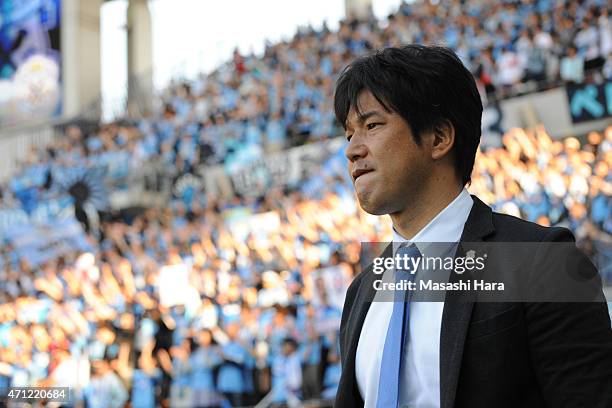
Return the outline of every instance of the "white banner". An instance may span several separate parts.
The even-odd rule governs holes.
[[[314,295],[313,303],[317,304],[321,302],[319,290],[318,289],[320,284],[317,283],[318,280],[322,280],[323,287],[327,296],[327,300],[328,304],[342,310],[345,298],[346,292],[351,281],[351,278],[349,270],[339,265],[336,265],[318,269],[312,272],[310,276],[313,281],[313,297]]]
[[[234,192],[247,196],[255,196],[262,195],[269,188],[273,186],[287,186],[296,185],[318,172],[320,166],[344,144],[344,138],[340,137],[329,141],[297,147],[281,152],[265,156],[238,169],[233,171],[229,174],[233,187]]]
[[[187,294],[191,293],[191,287],[189,283],[189,269],[186,264],[164,265],[160,270],[157,283],[159,292],[160,302],[163,306],[169,307],[177,305],[183,305],[189,300]]]

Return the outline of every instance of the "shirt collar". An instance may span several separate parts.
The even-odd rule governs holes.
[[[440,212],[423,228],[409,241],[414,243],[422,254],[425,254],[427,247],[426,243],[441,242],[455,243],[460,240],[464,226],[473,205],[473,201],[467,189],[463,188],[456,198]],[[394,253],[400,243],[408,241],[393,228]]]

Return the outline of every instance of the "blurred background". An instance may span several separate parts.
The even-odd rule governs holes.
[[[221,2],[186,0],[0,0],[0,389],[10,386],[70,386],[74,396],[71,407],[331,406],[339,378],[338,331],[345,290],[359,268],[360,242],[391,240],[390,219],[370,216],[359,209],[346,168],[344,132],[333,117],[332,98],[336,75],[353,58],[381,47],[411,43],[442,44],[453,48],[476,78],[484,104],[482,140],[469,190],[497,210],[545,225],[560,225],[572,229],[578,243],[599,268],[608,298],[612,300],[612,7],[608,1],[500,1],[456,0],[403,2],[375,0],[228,0]]]

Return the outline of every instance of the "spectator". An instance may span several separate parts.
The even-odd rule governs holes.
[[[582,82],[584,79],[584,59],[577,54],[577,50],[573,45],[568,48],[567,54],[561,61],[560,75],[563,80],[568,82],[577,84]]]
[[[495,77],[495,64],[492,58],[492,53],[490,47],[484,50],[482,58],[481,58],[475,71],[475,76],[484,87],[485,91],[487,95],[494,93],[496,89],[494,85]]]
[[[324,389],[322,393],[322,397],[326,399],[331,399],[335,397],[339,383],[341,374],[341,367],[339,351],[339,342],[334,348],[330,349],[330,351],[327,358],[328,362],[323,379],[323,383]]]
[[[321,365],[322,343],[319,332],[315,327],[315,308],[311,305],[306,305],[306,315],[304,319],[303,325],[300,331],[304,334],[305,339],[302,343],[301,349],[303,368],[303,394],[305,399],[315,398],[320,394],[321,388]]]
[[[581,25],[581,28],[576,35],[574,42],[578,50],[578,54],[582,56],[584,60],[584,70],[588,72],[594,69],[600,69],[603,64],[603,60],[600,53],[600,37],[595,22],[591,22],[584,20]]]
[[[160,382],[162,375],[161,370],[157,368],[156,361],[151,355],[142,354],[137,358],[138,368],[133,371],[131,382],[132,385],[131,400],[132,407],[137,408],[152,408],[156,406],[156,398],[155,391],[156,385]]]
[[[175,407],[188,406],[192,405],[196,406],[197,404],[193,403],[193,399],[192,395],[193,389],[191,379],[192,367],[190,363],[191,345],[190,338],[185,338],[179,346],[175,346],[171,349],[172,365],[172,381],[170,393],[170,406]]]
[[[533,81],[540,83],[546,79],[547,65],[546,50],[537,46],[533,46],[526,51],[525,77],[522,79],[526,82]],[[529,36],[533,39],[533,36]]]
[[[292,338],[285,338],[282,343],[282,353],[277,356],[273,364],[272,375],[272,391],[274,396],[272,400],[275,404],[292,403],[301,398],[302,376],[302,371],[299,354],[297,352],[297,342]]]
[[[216,388],[214,375],[216,366],[217,368],[222,362],[220,353],[213,341],[211,330],[204,329],[197,335],[198,343],[198,347],[189,358],[189,364],[191,372],[190,387],[192,395],[192,406],[205,407],[216,405],[219,399],[215,391]]]
[[[223,338],[222,342],[221,351],[222,362],[219,369],[218,376],[218,389],[234,407],[242,405],[245,389],[245,382],[243,376],[243,368],[247,357],[248,351],[238,340],[238,335],[240,327],[238,323],[234,322],[226,325],[226,334],[221,333]]]
[[[523,77],[524,65],[520,58],[511,45],[507,45],[504,49],[497,63],[499,70],[498,80],[505,92],[509,92]]]
[[[110,408],[121,407],[128,399],[128,394],[124,386],[118,376],[111,368],[108,360],[97,360],[92,365],[92,378],[90,383],[85,390],[85,399],[88,407],[95,408]]]
[[[161,310],[153,309],[153,320],[157,328],[154,346],[152,353],[162,371],[160,388],[160,392],[158,398],[158,404],[162,404],[167,405],[169,396],[171,383],[172,361],[169,353],[172,345],[173,333],[176,325],[174,319],[168,313],[162,306]]]

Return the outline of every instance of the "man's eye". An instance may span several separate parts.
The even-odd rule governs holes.
[[[370,130],[371,130],[375,127],[379,125],[379,123],[371,123],[367,125],[367,129]]]

